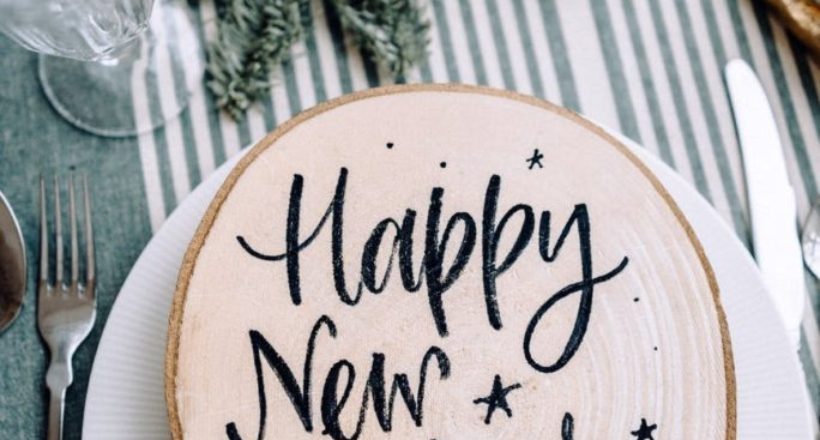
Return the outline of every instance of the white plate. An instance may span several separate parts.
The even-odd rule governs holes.
[[[235,158],[222,166],[184,200],[146,247],[126,280],[110,314],[96,354],[87,394],[83,431],[84,439],[164,439],[170,437],[164,398],[164,359],[168,315],[180,264],[190,240],[210,201],[238,158]],[[664,184],[692,224],[715,270],[728,319],[734,355],[737,385],[738,439],[810,439],[811,435],[803,382],[795,353],[791,351],[786,333],[765,290],[753,260],[734,234],[705,200],[690,186],[669,168],[633,144],[633,148]]]

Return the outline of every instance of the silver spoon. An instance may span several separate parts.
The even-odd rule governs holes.
[[[807,219],[803,226],[802,243],[803,258],[806,265],[814,275],[815,277],[820,278],[820,198],[818,198],[813,205]]]
[[[24,244],[18,222],[8,202],[0,191],[0,334],[4,331],[14,320],[19,313],[26,290],[26,261]]]

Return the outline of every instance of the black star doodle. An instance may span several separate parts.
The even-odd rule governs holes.
[[[655,440],[651,432],[657,429],[657,424],[647,425],[646,419],[642,418],[641,421],[641,425],[637,431],[631,431],[631,434],[637,438],[637,440]]]
[[[476,399],[472,402],[475,404],[488,404],[487,414],[484,420],[485,424],[490,424],[492,414],[498,407],[506,413],[508,417],[512,417],[512,412],[506,399],[506,395],[513,390],[521,387],[519,382],[507,387],[503,387],[500,376],[495,374],[492,391],[488,396]]]
[[[529,158],[525,161],[529,163],[529,165],[528,169],[532,169],[536,164],[540,167],[538,168],[543,168],[543,164],[541,163],[541,159],[543,159],[544,155],[536,148],[533,153],[533,156]]]

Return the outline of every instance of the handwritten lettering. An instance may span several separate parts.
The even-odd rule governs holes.
[[[325,428],[323,432],[335,440],[358,439],[364,424],[371,395],[379,425],[384,432],[391,432],[395,397],[400,396],[416,426],[423,426],[423,405],[428,367],[431,360],[436,359],[441,379],[447,379],[450,374],[450,362],[445,352],[436,346],[431,346],[423,357],[419,373],[419,383],[414,395],[408,376],[403,373],[394,374],[388,398],[385,388],[385,354],[373,352],[370,372],[362,399],[356,431],[350,438],[343,433],[339,421],[341,412],[347,402],[356,378],[355,368],[349,360],[341,359],[332,366],[326,377],[321,398],[321,417]],[[251,330],[249,335],[253,353],[258,395],[259,419],[257,439],[262,440],[265,435],[268,409],[262,361],[263,357],[275,374],[298,416],[306,433],[313,431],[311,396],[311,381],[313,370],[313,357],[316,346],[316,339],[322,327],[326,327],[331,337],[335,338],[337,334],[336,326],[332,319],[324,315],[314,324],[307,343],[301,387],[290,366],[269,341],[257,331]],[[226,435],[229,440],[242,440],[235,422],[226,424]],[[338,386],[341,381],[345,385],[342,394],[338,396]],[[344,372],[346,379],[341,380]]]
[[[552,296],[538,308],[526,328],[523,345],[526,360],[531,367],[543,373],[551,373],[559,370],[565,366],[578,350],[586,332],[592,309],[592,305],[594,286],[614,278],[618,274],[627,266],[629,260],[625,256],[615,268],[597,277],[593,277],[592,258],[592,251],[590,233],[590,222],[586,207],[582,204],[576,206],[569,220],[562,231],[551,254],[548,249],[549,235],[548,221],[542,222],[539,240],[539,247],[542,258],[546,261],[551,261],[555,259],[571,229],[573,224],[577,224],[582,271],[582,279],[565,287]],[[551,364],[543,364],[534,358],[531,348],[533,334],[541,321],[549,310],[560,301],[577,292],[581,292],[581,297],[572,332],[559,359]],[[545,215],[541,218],[549,218]]]
[[[587,205],[578,203],[556,237],[552,236],[552,213],[548,210],[536,211],[528,204],[518,203],[506,208],[498,208],[503,178],[492,174],[485,190],[480,223],[468,212],[460,211],[444,216],[445,189],[437,186],[431,189],[423,230],[416,237],[417,211],[408,206],[401,219],[386,217],[376,223],[363,243],[358,280],[349,283],[345,260],[345,201],[348,194],[348,170],[341,167],[332,197],[317,223],[305,234],[300,233],[305,179],[297,174],[293,176],[289,195],[283,252],[263,251],[241,234],[235,237],[241,248],[252,257],[269,262],[285,261],[289,294],[292,305],[299,306],[303,299],[299,254],[315,243],[329,222],[329,263],[336,295],[341,303],[353,308],[363,300],[365,291],[378,295],[385,291],[394,272],[398,271],[402,288],[411,294],[426,287],[427,306],[437,333],[442,338],[449,336],[445,295],[463,275],[475,250],[479,247],[483,300],[488,325],[495,330],[503,329],[503,292],[499,292],[497,281],[521,259],[534,236],[540,261],[548,266],[573,247],[566,244],[576,236],[580,261],[580,276],[546,298],[531,316],[522,338],[523,358],[533,370],[546,374],[557,372],[568,364],[581,347],[591,319],[596,288],[618,276],[630,263],[626,256],[608,270],[595,272],[593,257],[602,253],[593,251],[591,220]],[[423,406],[428,370],[434,360],[442,381],[451,375],[450,360],[443,350],[433,344],[422,358],[417,388],[413,389],[406,373],[395,373],[388,387],[386,381],[386,355],[375,351],[358,408],[358,420],[350,433],[345,433],[340,421],[343,410],[349,405],[356,378],[356,367],[348,359],[339,359],[329,368],[321,391],[320,409],[324,434],[335,440],[355,440],[361,436],[371,404],[382,432],[392,431],[395,402],[400,398],[417,428],[423,425]],[[257,383],[259,406],[258,440],[264,437],[268,409],[264,378],[263,359],[276,376],[306,432],[313,432],[311,397],[312,365],[317,336],[324,327],[332,338],[337,338],[336,324],[324,314],[314,325],[308,339],[300,383],[286,361],[262,334],[254,330],[249,331]],[[579,299],[571,332],[556,359],[542,359],[533,345],[535,335],[548,319],[554,306],[577,294]],[[561,425],[561,437],[565,440],[573,439],[574,418],[566,412]],[[241,440],[236,423],[227,423],[225,432],[229,440]],[[414,255],[414,239],[423,237],[423,255]],[[506,252],[499,251],[500,243],[512,243]],[[453,255],[452,261],[445,261],[445,255]]]
[[[447,336],[448,330],[443,295],[456,282],[469,262],[476,243],[476,222],[468,212],[457,212],[448,217],[444,230],[440,232],[444,189],[435,187],[431,193],[426,222],[424,254],[418,272],[413,268],[413,233],[417,212],[407,208],[401,224],[389,216],[378,223],[363,246],[360,277],[353,294],[348,289],[344,266],[344,210],[348,170],[341,167],[333,198],[318,223],[304,239],[299,234],[304,177],[295,174],[291,187],[286,228],[286,252],[269,254],[258,250],[243,236],[237,236],[238,243],[248,254],[265,261],[286,260],[290,294],[294,306],[301,303],[299,253],[313,243],[327,221],[331,218],[331,261],[335,289],[342,303],[353,306],[361,300],[364,288],[377,295],[386,289],[393,267],[394,258],[398,252],[402,286],[409,292],[416,292],[425,281],[430,312],[439,336]],[[496,219],[501,183],[501,176],[493,175],[490,179],[485,193],[481,237],[483,293],[488,322],[496,331],[503,327],[496,283],[497,278],[512,267],[529,243],[534,233],[535,218],[532,207],[526,204],[517,204],[506,211],[496,225]],[[550,249],[551,212],[546,210],[541,213],[539,224],[538,249],[545,264],[556,260],[573,226],[577,222],[582,258],[583,280],[558,293],[542,306],[533,318],[533,328],[549,308],[562,298],[578,291],[582,292],[582,302],[576,322],[576,327],[565,354],[571,357],[583,337],[588,320],[593,287],[617,275],[626,266],[626,257],[615,271],[596,278],[592,276],[591,265],[590,221],[584,204],[579,204]],[[516,216],[523,217],[511,248],[499,263],[498,246],[510,220]],[[389,229],[394,233],[385,270],[377,276],[376,260]],[[449,266],[442,260],[458,226],[462,231],[455,257]]]

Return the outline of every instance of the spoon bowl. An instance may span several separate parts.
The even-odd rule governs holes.
[[[818,198],[813,205],[809,215],[806,220],[803,226],[802,241],[802,247],[803,257],[805,264],[814,275],[816,277],[820,279],[820,198]]]
[[[19,225],[10,205],[2,193],[0,193],[0,333],[7,329],[17,316],[22,306],[26,288],[26,261],[24,243]]]

